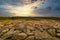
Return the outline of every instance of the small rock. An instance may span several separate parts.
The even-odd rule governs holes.
[[[21,34],[17,34],[22,38],[24,38],[28,36],[24,33],[19,33]]]
[[[60,37],[60,33],[57,33],[56,36]]]
[[[14,37],[16,39],[22,40],[23,39],[27,37],[28,36],[24,33],[18,33],[20,34],[15,34]]]
[[[24,40],[34,40],[34,36],[29,36],[29,37]]]
[[[60,30],[57,30],[57,33],[60,33]]]
[[[2,39],[0,38],[0,40],[4,40]]]
[[[41,32],[37,30],[36,29],[35,35],[35,39],[39,39],[46,38],[51,38],[51,36],[46,32]]]
[[[54,29],[48,29],[48,32],[51,36],[55,36],[56,34],[56,30]]]
[[[5,29],[7,30],[3,30],[2,32],[6,32],[10,29]]]
[[[27,35],[32,36],[35,34],[33,33],[27,33]]]
[[[46,25],[42,27],[44,30],[48,29],[49,27],[50,26]]]

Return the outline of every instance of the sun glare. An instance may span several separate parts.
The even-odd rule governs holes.
[[[36,2],[29,4],[25,4],[21,6],[8,6],[7,9],[9,9],[10,13],[14,14],[12,15],[15,16],[33,16],[37,15],[33,13],[36,13],[34,11],[36,10],[37,6],[41,4],[41,2],[40,1],[36,1]]]
[[[28,16],[35,15],[33,13],[33,9],[28,5],[23,5],[25,6],[14,8],[16,9],[12,11],[15,15],[16,16]]]

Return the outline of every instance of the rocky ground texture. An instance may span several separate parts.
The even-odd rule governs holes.
[[[60,40],[60,21],[58,20],[36,20],[38,21],[34,20],[24,21],[17,20],[13,21],[12,19],[12,21],[7,23],[3,23],[1,20],[0,25],[0,40]]]

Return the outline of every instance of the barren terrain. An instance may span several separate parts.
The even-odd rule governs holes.
[[[15,19],[17,20],[13,19],[15,20],[8,19],[10,20],[6,19],[8,20],[0,20],[0,40],[60,40],[60,20],[48,19],[42,19],[36,20],[38,19],[34,20],[27,20]]]

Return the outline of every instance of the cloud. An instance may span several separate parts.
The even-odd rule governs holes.
[[[0,5],[7,4],[5,3],[12,5],[20,5],[24,2],[21,0],[0,0]]]
[[[30,7],[32,6],[32,8],[36,8],[34,9],[34,13],[33,14],[36,14],[31,16],[60,16],[60,0],[57,0],[56,2],[52,1],[53,0],[43,1],[44,3],[42,3],[41,5],[39,3],[41,3],[41,2],[38,2],[38,1],[36,3],[29,6]],[[15,15],[13,11],[17,12],[19,7],[20,8],[21,7],[22,8],[24,4],[24,0],[0,0],[0,16],[12,16]],[[38,3],[39,5],[37,5]],[[37,8],[36,7],[37,7]],[[51,8],[51,9],[50,9]],[[19,12],[20,12],[20,11]]]

